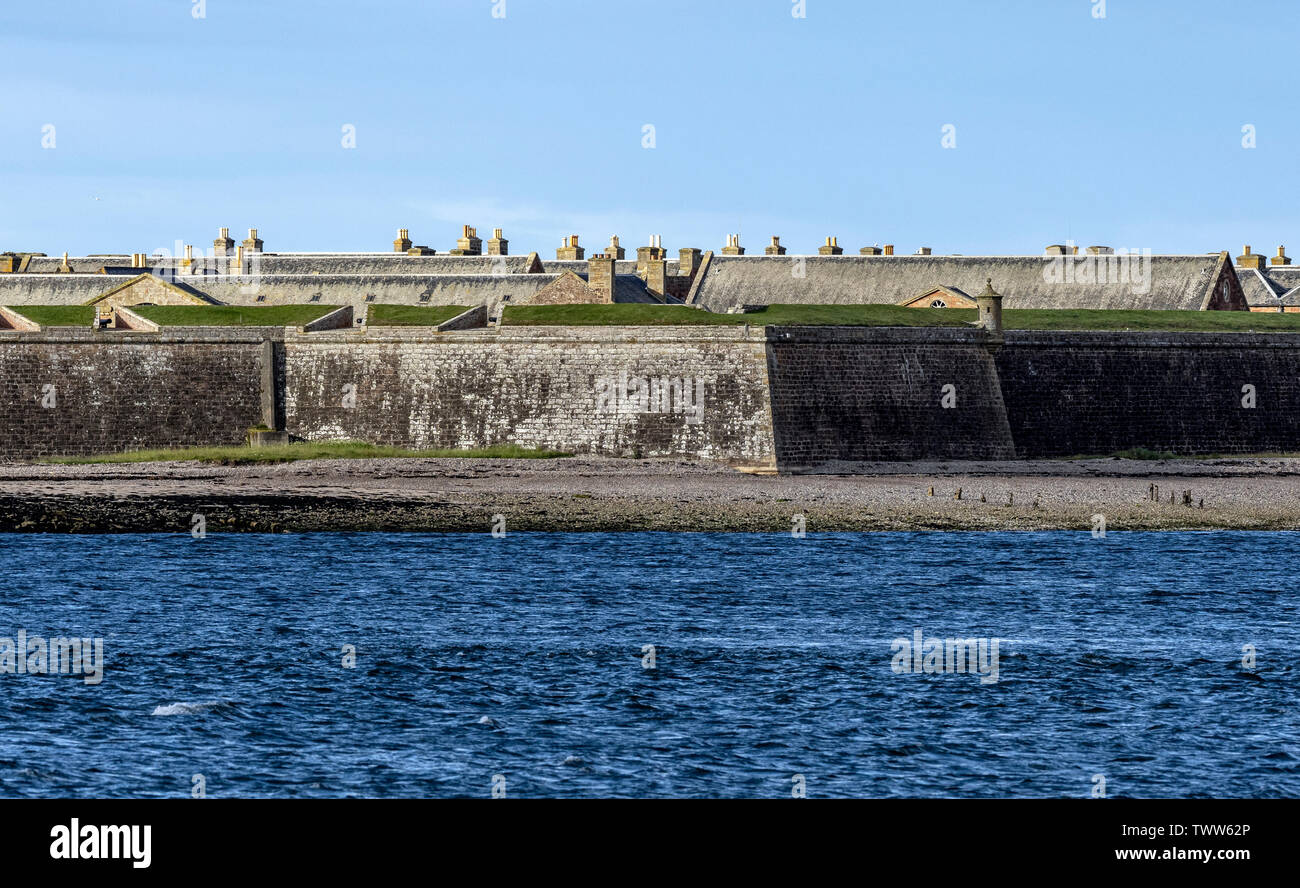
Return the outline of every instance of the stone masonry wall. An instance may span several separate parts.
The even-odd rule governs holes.
[[[768,352],[774,432],[779,464],[783,470],[838,462],[929,459],[1009,459],[1015,455],[993,361],[977,332],[962,329],[770,328]]]
[[[415,448],[474,447],[508,443],[580,453],[641,457],[687,455],[748,465],[771,465],[774,459],[763,339],[736,328],[505,327],[494,330],[434,334],[391,329],[291,337],[285,341],[285,415],[289,434],[311,440],[356,439]]]
[[[995,352],[979,330],[946,328],[506,327],[438,333],[406,327],[297,334],[280,329],[167,329],[159,333],[93,332],[76,327],[0,334],[0,459],[242,442],[246,429],[265,420],[310,441],[352,439],[413,447],[476,447],[505,443],[625,457],[685,456],[790,470],[876,460],[1027,458],[1110,453],[1138,446],[1182,454],[1300,451],[1300,335],[1010,332]],[[952,385],[953,407],[943,407],[946,385]]]
[[[241,443],[248,428],[261,422],[263,414],[262,383],[263,343],[257,339],[196,341],[149,334],[94,333],[78,329],[46,333],[4,334],[0,342],[0,458],[25,458],[53,455],[83,455],[138,449]]]
[[[1300,336],[1291,334],[1207,333],[1061,333],[1011,331],[996,359],[1011,430],[1019,455],[1024,458],[1110,453],[1137,447],[1186,454],[1300,451]],[[1243,407],[1245,385],[1255,386],[1255,407]]]

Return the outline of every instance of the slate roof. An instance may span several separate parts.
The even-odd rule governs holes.
[[[1216,281],[1225,254],[1141,257],[1139,270],[1149,262],[1151,287],[1115,280],[1117,266],[1107,264],[1114,256],[794,256],[711,256],[691,296],[706,309],[723,312],[737,306],[782,303],[827,304],[899,304],[939,285],[974,295],[984,291],[987,279],[1004,298],[1003,308],[1202,309]],[[1106,283],[1050,281],[1051,272],[1061,270],[1061,260],[1097,260],[1094,270],[1106,269]]]
[[[361,305],[368,301],[391,304],[474,305],[481,303],[498,304],[508,296],[517,299],[534,293],[559,277],[559,273],[533,274],[320,274],[202,275],[175,275],[174,282],[194,293],[225,304],[300,304],[314,302],[335,305]],[[83,304],[124,283],[122,274],[72,274],[0,274],[0,305]],[[618,274],[615,279],[615,302],[662,302],[647,291],[644,282],[635,274]],[[151,269],[135,269],[136,276]]]
[[[343,254],[293,254],[261,253],[258,259],[261,274],[277,275],[312,274],[366,274],[370,275],[439,274],[490,274],[499,269],[509,274],[520,274],[526,270],[527,256],[454,256],[446,254],[427,256],[414,256],[397,253]]]
[[[1300,266],[1269,266],[1262,270],[1248,269],[1238,269],[1238,277],[1251,307],[1266,306],[1271,307],[1300,305]]]

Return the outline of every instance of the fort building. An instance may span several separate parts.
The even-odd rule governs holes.
[[[1281,250],[1270,261],[1246,248],[1235,264],[1227,252],[1160,256],[1099,246],[1052,245],[1036,256],[943,256],[924,246],[912,255],[896,255],[893,244],[865,247],[849,255],[832,235],[813,254],[795,255],[774,235],[762,255],[746,256],[739,235],[731,234],[717,252],[689,246],[670,259],[658,234],[638,248],[633,262],[615,234],[598,260],[613,259],[613,301],[694,305],[717,313],[770,304],[874,304],[934,308],[973,308],[988,279],[993,279],[1008,308],[1140,309],[1300,311],[1300,271]],[[408,228],[400,228],[388,252],[270,252],[255,228],[237,245],[223,226],[206,257],[186,244],[180,255],[132,253],[73,256],[13,251],[0,253],[0,305],[87,304],[120,286],[122,276],[137,278],[143,273],[178,284],[216,304],[330,304],[487,305],[494,316],[502,304],[527,305],[543,292],[548,305],[564,290],[582,296],[571,284],[551,286],[570,273],[587,284],[593,272],[577,234],[566,236],[551,261],[534,252],[512,256],[501,228],[495,228],[485,250],[474,226],[465,225],[448,251],[413,244]],[[137,285],[122,298],[146,298],[146,289]]]

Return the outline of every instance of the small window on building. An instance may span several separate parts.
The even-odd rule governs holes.
[[[930,302],[929,307],[934,308],[943,308],[947,307],[945,301],[939,298],[936,298]]]

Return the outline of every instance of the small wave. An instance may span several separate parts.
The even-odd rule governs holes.
[[[150,715],[157,716],[168,716],[198,714],[226,705],[220,701],[195,703],[179,702],[166,705],[158,705]]]

